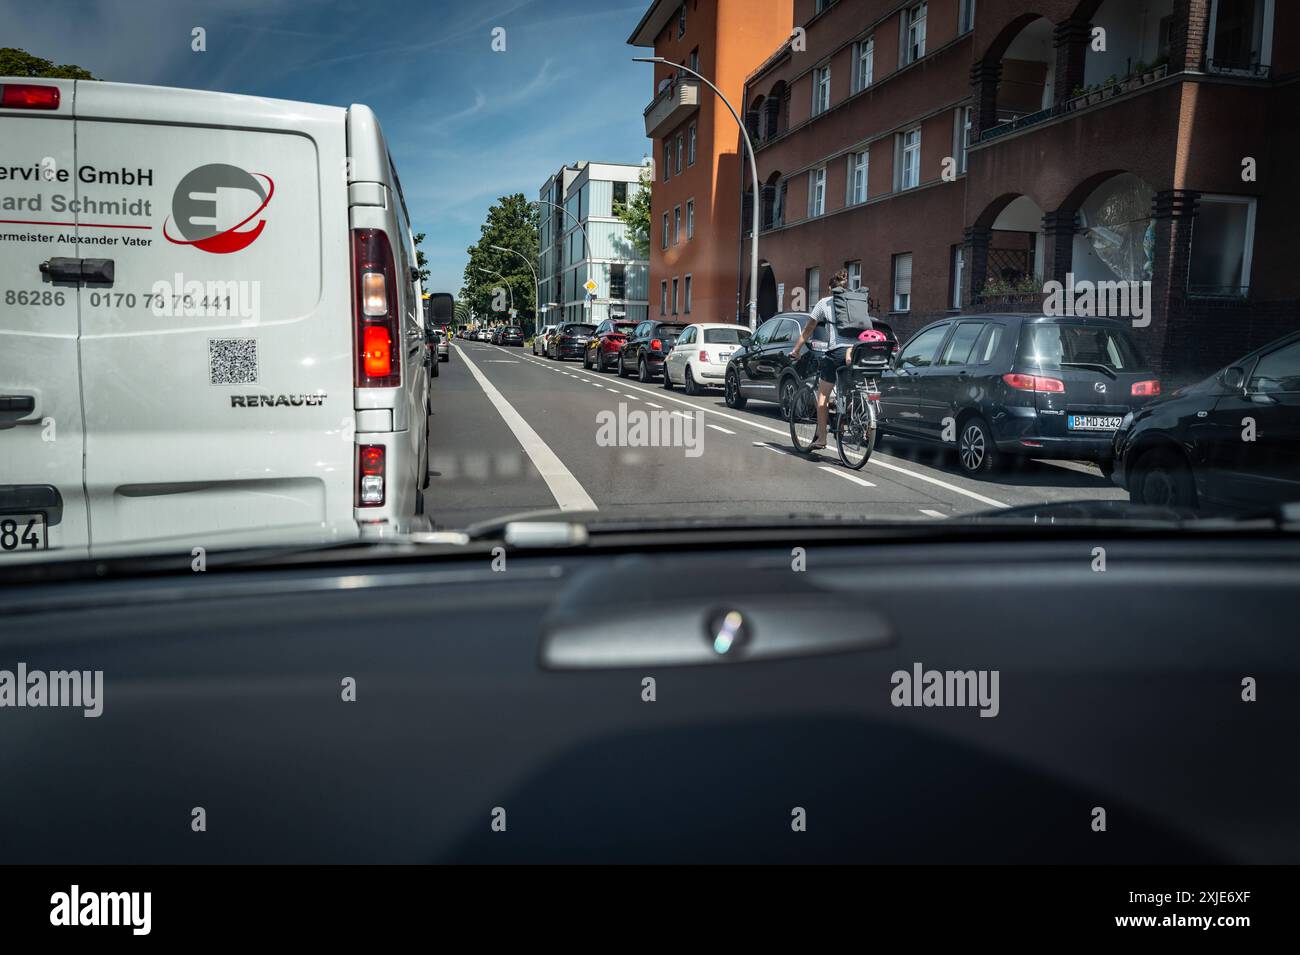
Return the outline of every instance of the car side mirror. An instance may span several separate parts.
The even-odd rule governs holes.
[[[1231,391],[1238,392],[1243,391],[1245,383],[1245,369],[1239,366],[1232,366],[1225,370],[1221,377],[1221,381],[1224,388]]]

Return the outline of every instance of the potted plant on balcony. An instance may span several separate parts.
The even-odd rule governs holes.
[[[1087,89],[1087,105],[1092,106],[1104,100],[1107,95],[1100,84],[1091,84]]]
[[[991,278],[985,284],[981,294],[981,303],[985,305],[1007,307],[1040,307],[1043,299],[1043,283],[1040,275],[1024,275],[1014,279]]]

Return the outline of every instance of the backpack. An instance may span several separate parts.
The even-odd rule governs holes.
[[[852,290],[837,287],[832,289],[834,323],[838,330],[855,329],[863,330],[872,328],[872,322],[868,312],[869,290],[864,287]]]

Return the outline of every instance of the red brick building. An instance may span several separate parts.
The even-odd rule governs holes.
[[[794,291],[824,294],[831,274],[842,266],[871,291],[876,311],[906,333],[957,308],[1040,309],[1046,281],[1150,281],[1151,323],[1134,327],[1140,343],[1165,375],[1182,378],[1208,371],[1300,324],[1300,276],[1286,260],[1300,192],[1289,162],[1300,136],[1300,3],[1258,0],[795,0],[796,33],[746,81],[747,122],[757,141],[763,224],[759,241],[764,311],[791,306]],[[745,224],[749,197],[736,197]]]
[[[739,228],[736,214],[742,165],[736,122],[714,93],[688,73],[658,63],[654,67],[653,96],[645,110],[645,133],[652,141],[655,160],[650,237],[650,317],[673,316],[698,321],[730,321],[736,312]],[[740,103],[746,76],[792,32],[792,0],[653,0],[627,41],[632,46],[653,48],[653,54],[692,69],[710,79],[732,103]]]

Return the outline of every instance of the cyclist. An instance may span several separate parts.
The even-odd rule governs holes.
[[[845,345],[827,351],[818,362],[819,380],[817,392],[817,425],[814,440],[807,450],[811,452],[827,447],[828,411],[830,393],[835,385],[837,372],[840,366],[850,364],[853,350]],[[833,275],[831,282],[831,294],[821,299],[813,306],[808,320],[790,353],[792,358],[797,358],[801,350],[812,337],[819,323],[835,324],[836,318],[834,303],[836,289],[842,292],[847,288],[848,276],[847,270],[841,269]]]

